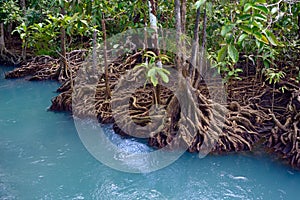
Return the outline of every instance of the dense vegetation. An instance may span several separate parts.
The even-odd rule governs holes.
[[[248,150],[261,141],[269,148],[279,153],[293,165],[300,168],[300,95],[299,91],[300,71],[300,0],[270,0],[214,1],[200,0],[196,1],[184,0],[135,0],[131,1],[125,0],[95,0],[91,1],[81,0],[66,1],[34,0],[0,0],[0,60],[17,64],[23,63],[23,70],[8,74],[7,78],[17,77],[33,74],[33,80],[48,79],[58,79],[65,84],[58,90],[63,93],[53,100],[52,109],[57,110],[71,110],[71,90],[73,82],[72,78],[78,68],[69,66],[71,56],[76,61],[74,65],[82,65],[80,58],[86,51],[92,51],[97,42],[104,42],[106,38],[130,29],[154,26],[150,22],[151,15],[155,16],[158,22],[155,26],[175,29],[178,38],[194,38],[191,42],[192,50],[191,57],[184,61],[173,55],[162,55],[155,49],[134,52],[125,59],[118,58],[115,62],[120,67],[106,66],[105,75],[102,85],[106,85],[101,93],[99,91],[98,116],[100,122],[112,122],[110,106],[106,101],[111,99],[110,90],[117,84],[112,77],[119,77],[127,69],[146,70],[149,84],[134,97],[133,101],[143,97],[142,92],[152,94],[143,103],[147,105],[160,103],[165,104],[168,115],[173,121],[168,122],[163,132],[148,140],[152,146],[163,147],[174,137],[173,133],[177,127],[179,113],[178,102],[167,89],[159,86],[159,80],[168,82],[169,70],[154,66],[157,60],[174,63],[177,68],[182,70],[184,76],[190,76],[195,92],[199,98],[194,109],[198,107],[197,117],[181,119],[186,121],[190,120],[194,122],[193,127],[200,131],[196,137],[189,138],[188,130],[185,135],[185,142],[190,146],[189,151],[200,151],[200,146],[204,144],[207,136],[201,132],[210,131],[218,134],[225,132],[214,149],[215,152]],[[187,62],[193,65],[200,65],[195,52],[200,52],[208,58],[211,63],[211,67],[216,69],[221,76],[228,91],[228,105],[219,105],[220,112],[225,108],[231,111],[227,118],[220,120],[221,116],[208,112],[212,105],[201,92],[203,86],[195,84],[199,78],[194,76],[200,72],[189,72]],[[145,126],[149,121],[148,117],[144,122],[145,113],[140,110],[135,117],[137,123]],[[225,125],[220,129],[215,127],[211,131],[206,123],[207,119]],[[47,62],[33,58],[40,55],[48,55]],[[152,106],[146,106],[146,114]],[[149,58],[150,62],[144,61],[145,57]],[[72,50],[82,49],[80,52]],[[45,68],[52,69],[45,72]],[[132,110],[139,108],[132,106]],[[133,127],[126,127],[128,131]],[[114,128],[120,132],[119,127]],[[155,92],[151,91],[154,86]],[[200,105],[205,105],[203,109]]]
[[[220,1],[208,2],[201,0],[196,2],[183,0],[181,8],[185,14],[182,18],[182,32],[193,38],[193,34],[195,27],[195,19],[199,24],[202,33],[199,37],[199,43],[207,49],[208,55],[220,72],[225,74],[227,79],[237,77],[241,70],[236,66],[237,61],[246,60],[246,67],[242,69],[246,72],[250,65],[255,65],[257,72],[262,71],[269,77],[271,82],[275,81],[272,74],[281,75],[286,67],[295,67],[298,71],[293,78],[300,79],[299,69],[295,65],[299,51],[300,26],[300,5],[298,1],[259,1]],[[129,28],[144,27],[148,22],[148,2],[143,0],[133,1],[55,1],[28,1],[2,0],[0,14],[2,34],[9,47],[17,36],[22,42],[24,60],[27,48],[36,55],[47,55],[58,56],[57,52],[66,51],[91,46],[94,31],[100,36],[102,35],[101,20],[105,19],[108,36],[124,31]],[[175,28],[174,1],[157,1],[157,15],[159,26],[166,28]],[[4,44],[1,39],[1,52],[3,52]],[[61,34],[65,34],[65,38],[60,41]]]

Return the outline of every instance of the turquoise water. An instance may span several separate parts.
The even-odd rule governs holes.
[[[58,85],[56,82],[29,82],[25,80],[3,80],[4,72],[9,69],[0,66],[0,199],[55,199],[98,199],[105,200],[116,199],[120,200],[127,199],[216,199],[297,199],[297,193],[300,188],[300,173],[276,162],[265,156],[241,155],[219,156],[209,156],[201,160],[194,154],[185,154],[178,160],[167,168],[149,174],[133,174],[116,171],[100,163],[90,155],[82,144],[76,131],[73,120],[69,114],[61,113],[47,112],[48,107]],[[133,148],[137,141],[123,140],[118,136],[112,135],[112,139],[119,143],[131,144],[129,148]],[[144,144],[140,144],[135,148],[147,148]],[[108,134],[113,134],[108,128]]]

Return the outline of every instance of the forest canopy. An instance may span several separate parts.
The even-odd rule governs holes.
[[[206,49],[208,56],[213,64],[227,79],[238,78],[239,72],[249,70],[237,68],[238,61],[245,60],[247,65],[256,65],[258,71],[263,71],[267,74],[280,73],[286,67],[295,67],[293,63],[296,63],[299,52],[300,24],[300,3],[296,0],[274,0],[270,1],[258,0],[228,1],[207,1],[203,0],[195,1],[183,0],[181,6],[182,34],[186,34],[189,38],[194,38],[195,28],[200,30],[197,37],[199,44]],[[108,37],[131,28],[141,28],[149,25],[149,14],[148,1],[143,0],[129,1],[125,0],[115,1],[95,0],[91,1],[79,0],[69,1],[61,0],[57,1],[43,0],[0,0],[0,20],[3,40],[0,44],[1,52],[6,45],[8,49],[12,46],[19,45],[23,47],[23,60],[27,49],[35,55],[47,55],[58,56],[57,52],[61,52],[62,48],[60,37],[61,31],[65,29],[65,47],[67,52],[74,49],[91,47],[94,32],[96,32],[99,40],[103,39],[101,20],[105,19]],[[164,28],[175,28],[175,18],[174,1],[164,0],[160,1],[154,1],[156,5],[156,16],[158,20],[158,26]],[[15,37],[23,44],[15,44]],[[300,80],[300,74],[296,74],[295,79]]]

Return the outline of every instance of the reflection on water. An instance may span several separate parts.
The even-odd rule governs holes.
[[[178,160],[168,167],[152,173],[136,174],[125,173],[114,170],[102,164],[89,154],[81,142],[74,126],[73,118],[68,114],[47,112],[47,109],[58,85],[56,82],[28,82],[24,80],[4,80],[3,76],[5,69],[0,67],[0,199],[99,199],[103,200],[118,199],[195,199],[297,199],[297,193],[300,186],[300,173],[278,163],[262,155],[258,157],[250,155],[210,156],[200,160],[196,154],[185,154]],[[106,133],[113,142],[128,151],[152,151],[145,144],[133,139],[124,139],[112,133],[111,127],[106,126]]]

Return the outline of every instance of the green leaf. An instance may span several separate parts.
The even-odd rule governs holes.
[[[246,3],[244,7],[244,12],[247,12],[252,8],[253,4],[247,3]]]
[[[195,5],[195,9],[197,9],[201,7],[206,1],[207,0],[199,0],[195,3],[194,7]]]
[[[235,73],[243,72],[243,70],[239,68],[237,68],[236,70],[235,68]]]
[[[156,63],[155,62],[155,57],[150,57],[149,65],[150,64]]]
[[[235,46],[231,44],[232,45],[228,45],[228,52],[229,56],[235,64],[239,59],[239,53]]]
[[[266,68],[269,68],[270,67],[270,63],[268,61],[264,60],[263,63]]]
[[[164,72],[165,74],[170,75],[170,73],[167,69],[161,68],[157,68],[160,70]]]
[[[267,21],[267,16],[260,14],[255,14],[253,15],[254,19],[255,19],[263,21]]]
[[[234,71],[229,71],[228,74],[228,76],[233,76],[234,75]]]
[[[88,27],[89,25],[87,21],[82,19],[79,21]]]
[[[151,83],[152,83],[154,87],[156,87],[158,83],[158,80],[156,76],[152,76],[150,77]]]
[[[257,3],[263,4],[266,3],[266,0],[256,0],[256,4]]]
[[[22,40],[25,39],[26,35],[26,33],[22,33],[21,32],[20,37]]]
[[[243,21],[246,20],[250,19],[251,15],[249,14],[246,14],[242,15],[238,18]]]
[[[265,6],[259,5],[253,5],[252,7],[255,9],[264,13],[267,15],[269,13],[269,9]]]
[[[220,62],[224,60],[227,54],[227,46],[223,46],[218,52],[217,61]]]
[[[157,57],[159,57],[161,61],[170,62],[170,57],[169,57],[166,55],[162,54]]]
[[[240,37],[238,39],[238,44],[240,45],[248,36],[249,35],[242,33],[244,34],[240,35]]]
[[[229,33],[227,35],[226,33],[225,40],[227,44],[230,44],[234,42],[234,38],[233,34]]]
[[[267,30],[265,31],[264,32],[267,38],[272,45],[276,46],[280,43],[279,42],[275,36],[271,31]]]
[[[146,63],[142,63],[137,65],[132,69],[134,70],[139,69],[137,68],[143,67],[147,68],[147,64]]]
[[[156,57],[156,54],[152,51],[148,51],[143,55],[146,57]]]
[[[151,78],[151,77],[156,75],[156,70],[157,69],[153,68],[149,70],[147,74],[147,77],[150,78]]]
[[[256,32],[253,34],[257,40],[266,44],[269,44],[269,42],[267,38],[262,34],[258,32]]]
[[[169,78],[162,70],[158,70],[158,72],[163,81],[163,82],[168,83],[169,82]]]
[[[252,34],[252,29],[246,26],[240,26],[240,29],[244,31],[244,32],[248,34]]]
[[[231,25],[226,25],[222,27],[221,34],[223,37],[234,28],[234,25],[230,24]]]
[[[264,26],[263,25],[262,23],[258,21],[254,21],[253,24],[254,25],[253,30],[255,31],[262,30]]]

